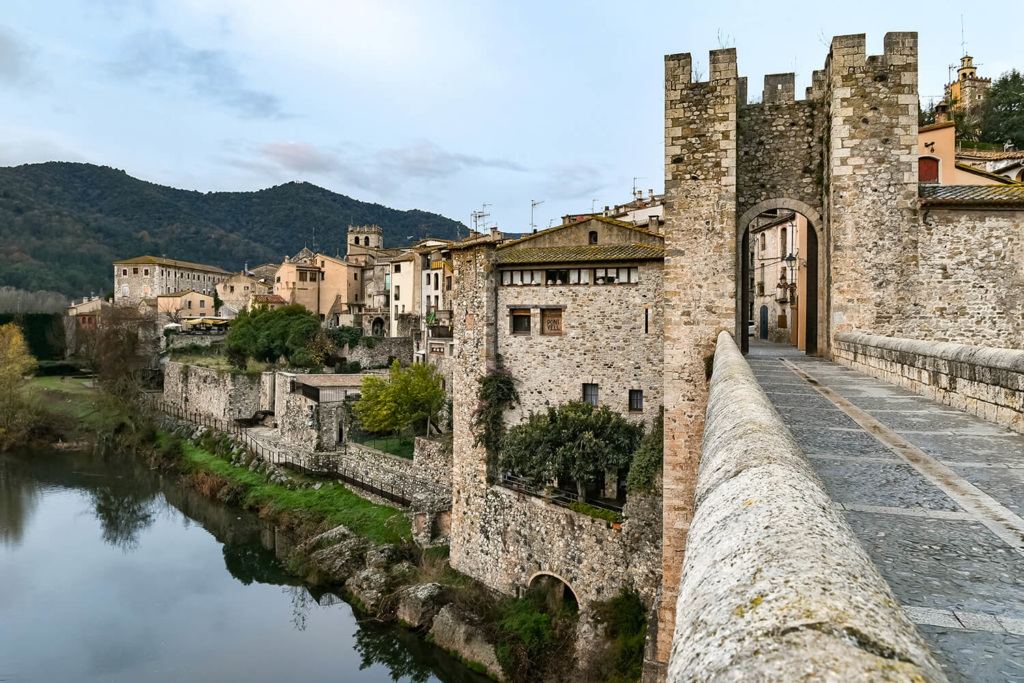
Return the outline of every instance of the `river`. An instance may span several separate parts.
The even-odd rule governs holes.
[[[489,680],[469,671],[446,653],[399,628],[357,619],[349,605],[330,593],[312,592],[282,571],[288,540],[251,514],[219,504],[177,484],[173,477],[148,470],[131,456],[85,452],[34,451],[0,454],[0,682],[244,681],[248,683],[298,681],[481,683]]]

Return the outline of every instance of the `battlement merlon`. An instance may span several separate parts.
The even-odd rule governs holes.
[[[711,50],[709,57],[709,81],[714,81],[738,77],[737,66],[737,54],[735,48],[725,48],[727,49]]]
[[[764,83],[762,95],[762,102],[765,104],[795,102],[795,73],[789,72],[790,73],[768,74],[764,75]]]

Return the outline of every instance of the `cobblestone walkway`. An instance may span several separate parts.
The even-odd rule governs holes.
[[[1024,497],[1024,437],[836,363],[808,357],[788,346],[752,342],[748,361],[758,379],[872,559],[912,617],[952,682],[1024,682]]]

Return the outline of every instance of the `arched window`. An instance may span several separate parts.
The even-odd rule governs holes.
[[[370,246],[370,240],[368,236],[367,236],[365,237],[364,238],[364,245],[366,246]]]
[[[359,237],[357,236],[356,235],[353,239],[353,244],[358,245],[359,245]]]
[[[593,245],[598,243],[598,233],[595,231],[589,231],[589,244]]]
[[[764,251],[766,247],[766,237],[764,233],[761,233],[760,238],[760,251]]]
[[[919,183],[939,183],[939,160],[933,157],[919,157]]]
[[[787,244],[788,246],[787,237],[787,231],[785,227],[780,230],[780,245],[779,256],[783,257],[788,254]]]

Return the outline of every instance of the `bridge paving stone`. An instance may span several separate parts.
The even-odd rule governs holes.
[[[767,395],[790,426],[791,431],[873,561],[911,614],[951,681],[1024,681],[1024,554],[994,534],[975,513],[964,511],[926,476],[917,471],[805,382],[794,384],[781,356],[935,459],[1019,516],[1024,515],[1024,437],[847,367],[817,358],[810,358],[788,346],[767,344],[754,340],[747,360]]]

